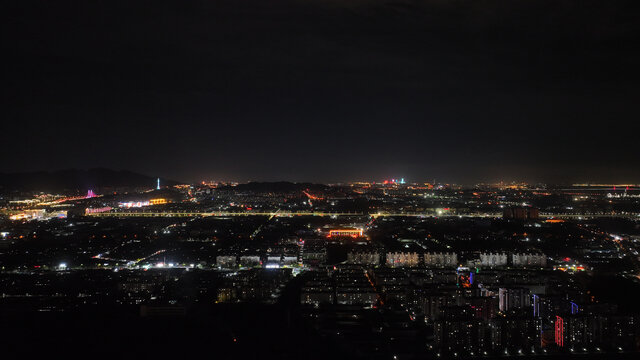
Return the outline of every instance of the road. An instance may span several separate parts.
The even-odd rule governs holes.
[[[92,213],[86,214],[86,216],[97,217],[199,217],[235,217],[250,216],[281,217],[309,216],[324,217],[351,216],[369,216],[374,218],[383,217],[406,217],[445,218],[449,217],[484,218],[498,218],[502,217],[502,213],[492,212],[478,212],[461,214],[449,213],[438,214],[433,212],[425,213],[415,213],[411,212],[395,213],[380,212],[374,213],[348,212],[324,212],[302,211],[297,212],[287,211],[253,212],[254,211],[242,212],[190,212],[186,211],[182,212],[177,211],[165,212],[151,212],[139,211],[137,212],[112,212]],[[558,219],[575,219],[602,218],[615,217],[633,219],[640,219],[640,214],[633,213],[617,214],[608,213],[590,214],[577,214],[543,213],[539,215],[541,219],[553,218]]]

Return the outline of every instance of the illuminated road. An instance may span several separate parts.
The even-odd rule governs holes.
[[[99,254],[95,256],[91,257],[94,259],[97,259],[116,262],[121,262],[133,264],[137,264],[149,258],[164,252],[167,250],[162,249],[142,258],[136,259],[137,260],[117,259],[111,258],[103,256],[103,254]]]
[[[338,216],[365,216],[369,214],[361,213],[340,213],[318,212],[296,212],[275,211],[271,212],[107,212],[86,214],[87,216],[98,217],[239,217],[254,216],[277,217],[311,216],[319,216],[323,217]]]
[[[307,211],[293,212],[283,211],[261,212],[173,212],[107,212],[86,214],[86,216],[97,217],[205,217],[233,217],[252,216],[279,217],[311,216],[318,217],[369,216],[374,218],[381,217],[422,217],[427,218],[444,217],[442,218],[453,217],[478,218],[478,217],[491,218],[498,218],[502,217],[502,213],[490,212],[481,212],[462,214],[445,213],[439,214],[433,212],[425,213],[413,213],[409,212],[401,213],[387,213],[383,212],[375,213],[342,212],[317,212]],[[541,213],[540,218],[575,219],[579,219],[616,217],[623,218],[640,219],[640,214],[635,213],[615,214],[567,214]]]
[[[279,210],[269,217],[266,223],[262,224],[250,235],[250,239],[254,239],[260,232],[264,226],[264,225],[268,223],[275,217],[279,214],[280,211]]]

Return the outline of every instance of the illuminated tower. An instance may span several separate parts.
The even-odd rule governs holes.
[[[160,190],[160,178],[157,178],[157,185],[156,190]]]

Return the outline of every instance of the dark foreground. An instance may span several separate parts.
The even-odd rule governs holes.
[[[220,304],[193,310],[182,316],[141,317],[137,307],[131,307],[128,311],[104,309],[81,310],[71,313],[50,312],[26,313],[5,311],[0,318],[0,329],[3,341],[3,358],[15,358],[19,356],[29,358],[41,357],[66,359],[73,358],[138,358],[204,357],[218,359],[314,359],[365,358],[361,355],[369,351],[341,343],[340,337],[323,337],[305,325],[298,313],[280,305],[234,304]],[[637,359],[639,354],[610,352],[603,354],[585,354],[553,353],[525,357],[540,358]],[[409,349],[398,354],[383,351],[366,358],[387,359],[402,358],[425,359],[436,358],[432,352]],[[521,358],[526,356],[498,356],[492,354],[475,358]],[[362,343],[360,347],[372,347],[382,345]]]

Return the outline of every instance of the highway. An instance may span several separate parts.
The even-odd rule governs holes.
[[[277,210],[279,211],[259,212],[226,212],[222,211],[216,212],[179,212],[175,211],[169,212],[112,212],[92,213],[86,214],[86,216],[97,217],[119,217],[123,218],[132,217],[243,217],[250,216],[279,217],[313,216],[316,217],[338,217],[369,216],[374,218],[383,217],[418,217],[445,218],[449,217],[486,218],[498,218],[502,217],[502,213],[492,212],[481,212],[461,214],[449,213],[438,214],[433,212],[427,213],[414,213],[410,212],[396,213],[379,212],[375,213],[347,212],[321,212],[305,211],[295,212]],[[634,219],[640,219],[640,214],[635,213],[615,214],[610,213],[590,214],[567,214],[541,213],[540,218],[544,219],[548,218],[565,219],[582,219],[616,217]]]

